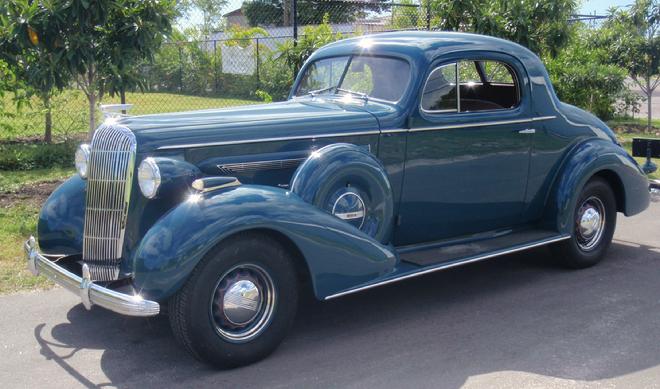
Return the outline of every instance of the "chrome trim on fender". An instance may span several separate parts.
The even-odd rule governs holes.
[[[232,145],[266,142],[272,142],[294,140],[319,139],[327,138],[352,136],[375,135],[380,135],[380,130],[372,130],[368,131],[327,134],[296,136],[280,137],[256,139],[252,139],[235,141],[214,142],[206,143],[184,144],[162,146],[157,149],[159,150],[204,147]]]
[[[493,126],[511,124],[531,123],[531,122],[554,119],[556,116],[545,116],[543,117],[538,117],[522,119],[507,120],[497,121],[481,122],[473,123],[465,123],[452,125],[423,127],[411,129],[408,131],[413,132],[433,131],[440,130],[467,128],[476,127]]]
[[[212,177],[208,178],[202,178],[194,180],[191,184],[192,188],[201,193],[204,193],[215,190],[229,187],[240,186],[242,183],[237,179],[232,176],[233,180],[220,184],[215,184],[211,181],[215,178]]]
[[[169,145],[159,147],[158,150],[219,146],[245,144],[265,142],[272,142],[292,140],[297,140],[318,139],[339,137],[390,134],[408,132],[415,132],[474,127],[479,127],[492,125],[515,124],[554,119],[557,116],[545,116],[523,119],[462,124],[434,127],[424,127],[412,129],[399,129],[375,130],[356,132],[339,133],[312,135],[296,136],[254,139],[234,141],[217,142],[186,144]]]
[[[23,244],[26,255],[29,269],[33,275],[42,275],[68,290],[80,296],[82,302],[86,309],[91,309],[92,305],[97,305],[123,315],[134,316],[153,316],[159,314],[160,306],[158,302],[143,299],[140,295],[130,295],[118,292],[95,284],[91,279],[89,268],[85,263],[83,266],[82,277],[75,274],[58,265],[37,251],[35,238],[31,237]]]
[[[434,272],[464,265],[480,261],[537,247],[572,238],[570,235],[561,235],[556,237],[545,239],[540,241],[517,247],[467,258],[459,261],[441,264],[410,273],[397,277],[343,291],[326,297],[324,300],[328,300],[381,286],[412,278]]]

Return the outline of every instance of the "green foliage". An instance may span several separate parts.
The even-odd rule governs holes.
[[[263,28],[257,27],[244,28],[239,26],[232,26],[228,30],[232,37],[224,43],[227,46],[239,46],[243,48],[247,48],[254,42],[256,37],[265,37],[269,35]]]
[[[426,19],[421,19],[424,15],[420,12],[422,9],[426,10],[426,7],[420,8],[415,7],[416,3],[411,0],[402,0],[397,3],[400,6],[393,6],[391,19],[392,21],[392,28],[397,30],[424,27],[426,26]]]
[[[600,32],[583,28],[576,31],[565,48],[554,59],[548,56],[545,60],[548,71],[558,96],[562,101],[578,106],[591,112],[603,119],[610,119],[615,112],[615,104],[626,92],[625,84],[626,72],[622,68],[606,63],[609,54],[606,49],[595,47],[592,42]]]
[[[267,103],[271,103],[273,100],[272,96],[268,93],[262,90],[257,90],[255,93],[256,96],[264,102]]]
[[[273,53],[267,53],[265,60],[260,64],[260,89],[268,93],[274,101],[282,101],[287,98],[291,87],[293,83],[294,72],[291,67],[287,64],[284,57],[277,52]]]
[[[253,0],[244,2],[242,6],[242,11],[251,26],[280,26],[284,24],[284,14],[283,3],[280,1],[266,0]]]
[[[302,0],[297,1],[298,25],[305,25],[321,24],[327,14],[329,23],[348,23],[366,17],[368,12],[386,9],[388,0],[354,1]],[[243,2],[242,8],[243,12],[251,26],[289,26],[293,24],[291,0],[252,0]]]
[[[38,168],[61,167],[69,167],[73,166],[73,160],[75,151],[77,146],[77,142],[65,142],[49,144],[44,143],[8,144],[0,144],[0,171],[5,170],[29,170]]]
[[[641,89],[646,96],[649,107],[648,111],[647,126],[651,128],[652,108],[651,100],[653,92],[660,84],[660,18],[660,4],[655,0],[637,0],[630,8],[622,8],[612,10],[609,18],[604,24],[597,41],[600,46],[606,48],[610,54],[609,62],[625,68],[632,79]]]
[[[326,14],[323,18],[322,23],[317,26],[309,26],[305,27],[296,45],[292,40],[287,41],[279,46],[281,56],[290,68],[292,73],[300,69],[302,65],[312,53],[321,47],[327,44],[343,38],[342,33],[333,33],[330,24],[330,17]]]
[[[101,100],[106,91],[113,95],[121,90],[139,87],[141,82],[136,66],[146,59],[150,59],[170,30],[170,22],[175,13],[173,0],[107,0],[91,2],[87,0],[55,0],[49,1],[9,0],[0,5],[1,22],[0,37],[0,52],[19,78],[40,96],[46,108],[46,140],[49,140],[51,106],[50,101],[55,92],[68,86],[72,77],[77,77],[78,84],[89,99],[90,129],[95,129],[94,116],[97,102]]]
[[[176,10],[179,16],[188,15],[193,10],[199,11],[202,15],[202,23],[200,27],[200,31],[205,39],[214,31],[220,28],[223,9],[227,5],[228,1],[226,0],[182,0],[177,1]]]
[[[568,41],[570,34],[571,27],[567,21],[576,8],[576,0],[558,0],[548,1],[526,0],[513,1],[503,0],[476,0],[464,1],[442,0],[431,0],[432,26],[444,30],[467,31],[501,37],[524,45],[534,52],[555,56]]]

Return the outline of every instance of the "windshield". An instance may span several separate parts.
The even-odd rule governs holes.
[[[308,66],[295,93],[296,96],[323,94],[349,93],[390,101],[398,101],[405,91],[411,77],[409,64],[404,60],[386,57],[362,56],[344,56],[317,60]]]

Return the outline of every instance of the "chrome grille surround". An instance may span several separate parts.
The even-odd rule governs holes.
[[[87,181],[86,207],[83,240],[83,260],[89,267],[91,279],[95,281],[109,281],[118,279],[123,246],[127,215],[135,166],[136,144],[135,136],[127,127],[115,124],[103,124],[95,131],[90,148],[89,169]]]

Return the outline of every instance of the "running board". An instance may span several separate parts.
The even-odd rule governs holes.
[[[364,285],[349,289],[326,297],[324,300],[328,300],[347,295],[382,286],[431,273],[460,266],[469,264],[496,257],[521,251],[565,240],[570,239],[571,235],[560,235],[510,248],[482,254],[422,268],[404,272],[399,274],[391,275],[383,279],[372,282]]]

